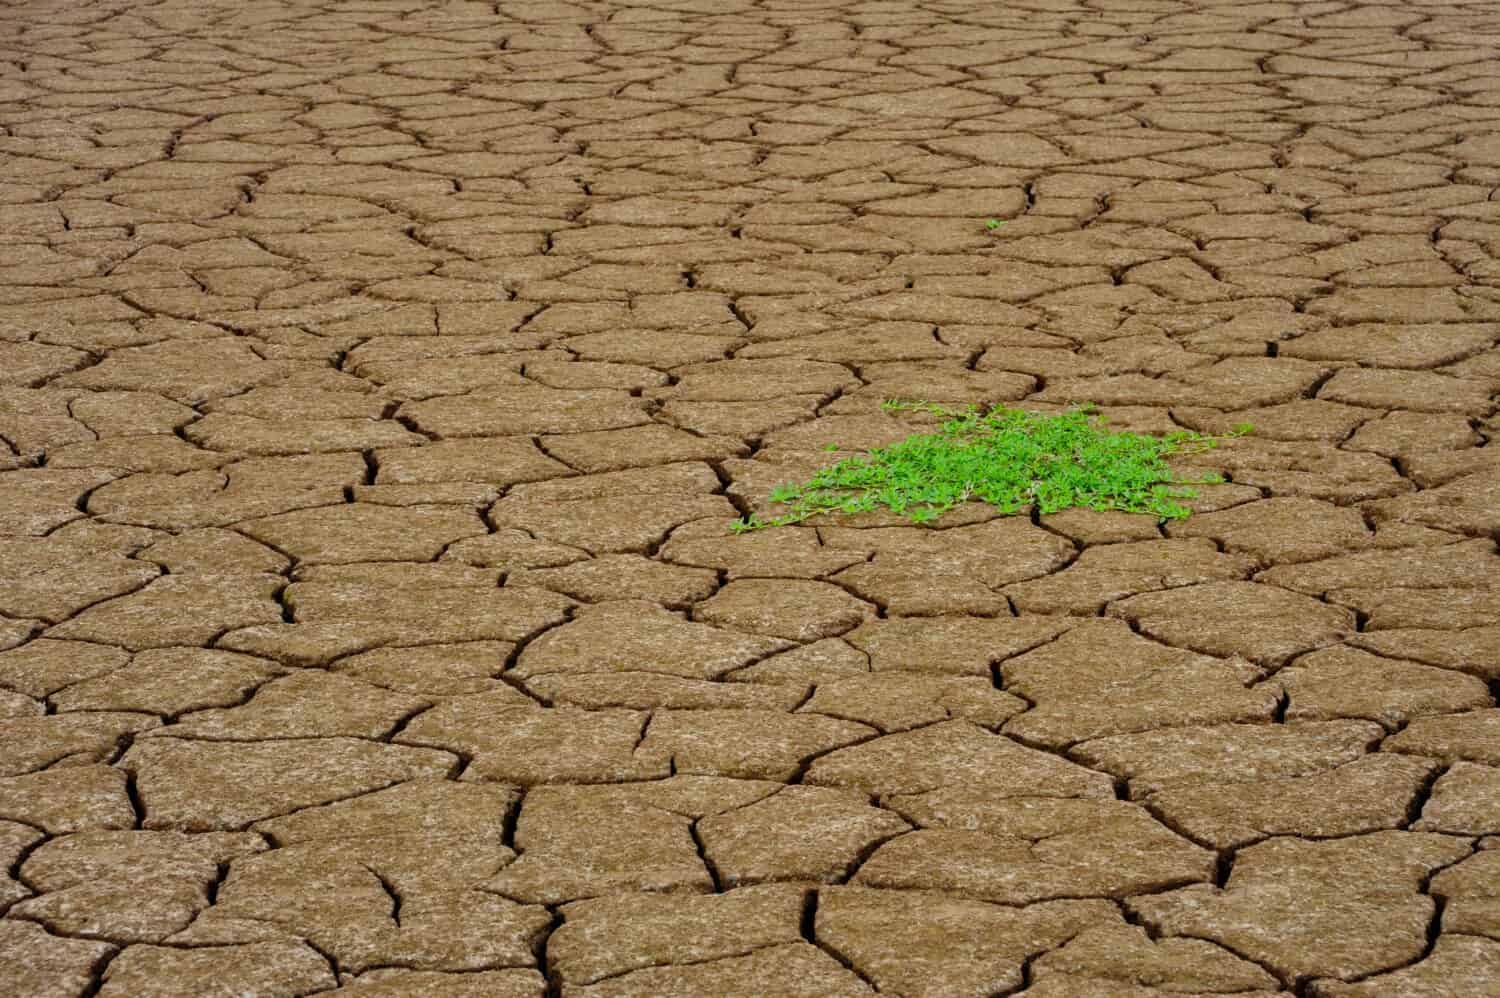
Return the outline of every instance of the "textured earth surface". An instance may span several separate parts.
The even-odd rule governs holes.
[[[0,9],[0,992],[22,998],[341,995],[530,998],[718,996],[1484,998],[1500,985],[1500,5],[1159,0],[612,0],[42,3]],[[931,424],[879,408],[892,396],[1056,411],[1085,400],[1130,430],[1257,428],[1178,467],[1223,472],[1186,521],[1082,510],[1006,517],[964,506],[928,528],[881,514],[733,535],[774,485]]]

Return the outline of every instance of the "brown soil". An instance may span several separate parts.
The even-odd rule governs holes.
[[[26,998],[316,995],[552,998],[854,996],[1473,998],[1500,994],[1500,300],[1500,9],[1489,3],[888,0],[587,0],[73,3],[33,0],[0,9],[0,950],[0,993]],[[1010,517],[966,506],[928,528],[883,515],[732,534],[775,484],[931,424],[878,405],[891,396],[1057,409],[1087,400],[1128,430],[1256,431],[1179,466],[1224,473],[1184,521],[1081,511]]]

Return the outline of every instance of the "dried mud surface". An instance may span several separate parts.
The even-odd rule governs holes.
[[[1500,346],[1500,7],[1490,3],[1204,2],[1197,0],[611,0],[46,3],[0,9],[0,993],[33,998],[310,995],[547,998],[850,996],[1465,998],[1500,995]],[[1185,521],[1082,511],[1008,517],[967,507],[926,528],[882,515],[732,535],[774,484],[931,424],[878,408],[896,396],[1057,409],[1088,400],[1126,429],[1257,430],[1178,466],[1224,473]]]

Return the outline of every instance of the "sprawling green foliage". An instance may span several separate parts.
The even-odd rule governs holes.
[[[1045,514],[1071,507],[1151,513],[1167,519],[1187,516],[1190,510],[1173,500],[1195,495],[1183,485],[1221,481],[1215,474],[1194,481],[1175,477],[1163,458],[1174,453],[1199,451],[1216,446],[1215,438],[1183,431],[1160,437],[1104,429],[1105,420],[1085,406],[1054,416],[998,407],[986,413],[972,406],[960,414],[930,403],[886,401],[887,410],[922,410],[950,418],[934,433],[915,436],[820,470],[805,485],[779,485],[768,498],[789,507],[787,514],[767,520],[751,517],[735,525],[739,531],[792,523],[823,513],[858,513],[886,507],[919,523],[930,521],[965,501],[984,500],[1009,514],[1033,503]],[[1248,432],[1249,426],[1239,426],[1234,434]]]

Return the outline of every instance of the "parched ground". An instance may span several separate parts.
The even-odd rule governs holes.
[[[0,992],[17,998],[347,995],[351,998],[759,998],[763,996],[1483,998],[1500,994],[1500,306],[1500,5],[1144,0],[604,0],[44,3],[0,9],[0,963]],[[883,515],[732,534],[773,485],[932,424],[879,408],[887,397],[1060,409],[1087,400],[1130,430],[1257,428],[1179,467],[1224,472],[1185,520],[1081,511],[1010,517],[964,507],[929,529]]]

